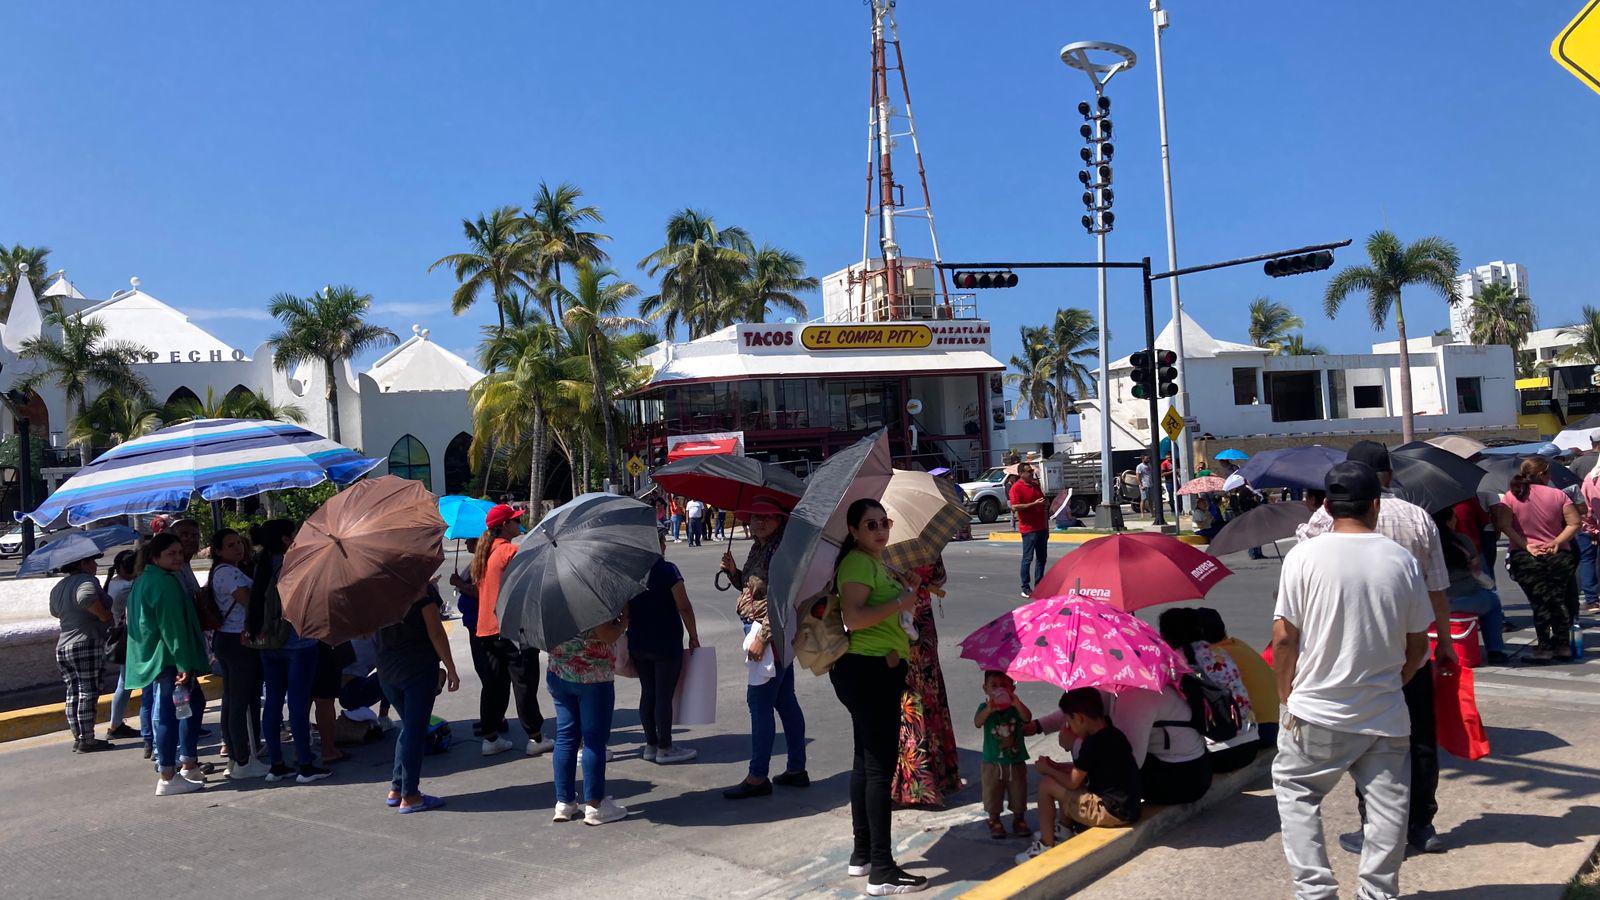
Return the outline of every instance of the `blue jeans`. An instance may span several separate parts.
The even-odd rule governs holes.
[[[1496,592],[1485,589],[1480,589],[1474,593],[1459,597],[1448,597],[1450,611],[1478,614],[1485,650],[1492,652],[1504,652],[1503,625],[1505,618],[1500,598]]]
[[[312,764],[309,717],[312,685],[316,670],[318,654],[317,645],[303,648],[261,651],[261,660],[265,698],[262,709],[261,734],[267,745],[271,765],[283,765],[283,754],[280,736],[284,706],[287,699],[290,723],[297,766],[304,767]]]
[[[118,674],[117,684],[111,700],[109,722],[113,725],[124,723],[126,708],[130,698],[130,693],[126,686],[126,668],[125,664]]]
[[[161,769],[175,769],[182,759],[197,760],[197,747],[204,706],[199,699],[204,695],[196,691],[196,686],[191,684],[191,716],[181,720],[177,717],[174,705],[174,693],[176,685],[176,669],[169,667],[146,689],[147,705],[151,710],[154,732],[155,753],[157,764]]]
[[[1046,568],[1048,531],[1036,531],[1022,534],[1022,555],[1020,571],[1020,582],[1023,593],[1030,591],[1032,586],[1043,579]],[[1033,561],[1033,576],[1030,581],[1029,565]]]
[[[1580,532],[1576,537],[1579,558],[1577,570],[1582,603],[1593,603],[1600,595],[1600,573],[1597,573],[1597,550],[1600,550],[1600,543],[1589,535]]]
[[[703,527],[704,519],[700,516],[692,516],[688,518],[688,539],[691,546],[700,546],[704,534]]]
[[[725,538],[724,523],[727,513],[723,512],[719,512],[713,519],[714,535],[716,539],[720,540]]]
[[[605,798],[605,752],[611,730],[616,690],[613,682],[578,683],[565,680],[552,673],[547,673],[546,683],[557,711],[557,729],[552,756],[556,799],[560,803],[574,803],[576,798],[575,782],[578,744],[581,736],[583,748],[584,803],[592,805],[598,804]]]
[[[806,769],[805,728],[804,716],[796,696],[794,669],[792,663],[763,684],[747,686],[747,703],[751,718],[752,750],[748,771],[749,777],[764,779],[768,777],[776,735],[775,712],[782,722],[787,748],[787,772],[800,772]]]
[[[680,538],[683,519],[682,515],[671,515],[671,529],[673,541],[677,541]]]
[[[428,729],[438,687],[437,672],[430,672],[398,685],[383,684],[383,693],[399,714],[400,728],[397,736],[392,774],[391,790],[399,792],[404,798],[420,794],[419,782]]]

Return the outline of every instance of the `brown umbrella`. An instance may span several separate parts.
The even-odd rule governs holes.
[[[413,480],[384,476],[360,482],[336,495],[307,519],[285,557],[277,586],[287,618],[301,636],[336,644],[401,620],[415,601],[421,597],[444,560],[442,542],[445,524],[437,509],[437,497]]]

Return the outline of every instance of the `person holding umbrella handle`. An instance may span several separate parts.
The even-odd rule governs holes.
[[[928,878],[904,872],[895,862],[890,832],[893,779],[898,756],[902,696],[906,687],[910,641],[900,615],[914,611],[921,579],[913,572],[896,577],[881,560],[894,523],[878,500],[862,497],[849,506],[845,515],[849,534],[841,546],[834,576],[850,647],[828,673],[836,694],[851,715],[854,744],[850,789],[854,844],[847,871],[852,876],[869,875],[867,893],[873,896],[924,891]]]

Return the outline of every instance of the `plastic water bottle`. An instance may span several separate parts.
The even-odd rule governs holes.
[[[173,701],[175,714],[178,719],[185,719],[191,716],[193,712],[191,704],[191,694],[190,687],[186,684],[178,684],[173,691]]]
[[[1570,640],[1573,659],[1580,660],[1584,658],[1584,638],[1583,629],[1575,618],[1570,628]]]

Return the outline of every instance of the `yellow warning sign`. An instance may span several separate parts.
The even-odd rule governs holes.
[[[1600,0],[1590,0],[1569,24],[1554,39],[1551,46],[1551,56],[1563,67],[1592,89],[1600,93]]]
[[[635,455],[630,457],[626,463],[626,469],[630,475],[637,477],[643,474],[646,467],[642,459],[639,456]]]
[[[1175,406],[1169,408],[1160,423],[1170,439],[1175,442],[1183,432],[1185,425],[1184,419]]]

